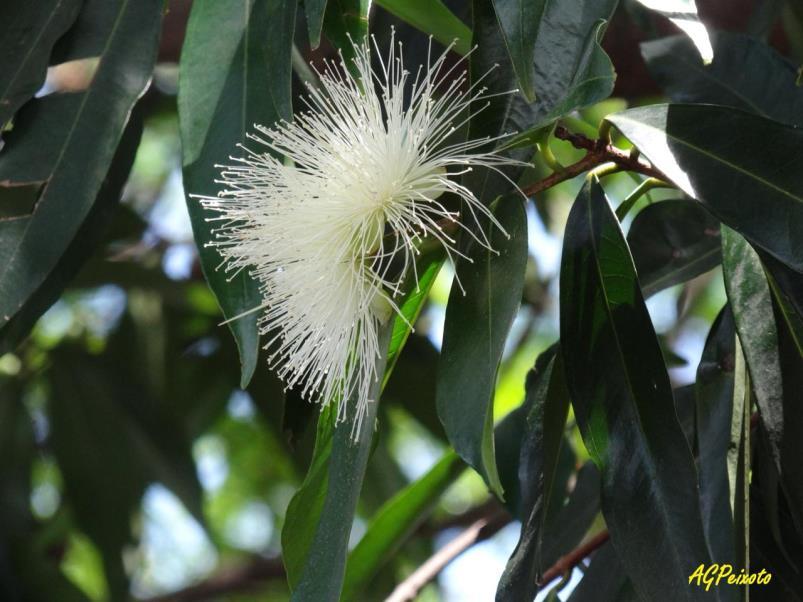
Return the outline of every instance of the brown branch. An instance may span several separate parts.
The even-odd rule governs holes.
[[[385,602],[409,602],[415,599],[421,589],[434,579],[452,560],[477,543],[491,537],[511,521],[510,515],[502,511],[498,511],[494,516],[482,518],[476,521],[447,544],[440,549],[418,568],[406,579],[395,588]]]
[[[598,549],[610,539],[610,535],[608,531],[602,531],[584,544],[576,548],[561,558],[551,567],[544,573],[539,583],[539,588],[543,588],[557,578],[565,576],[584,559]]]
[[[587,154],[580,160],[523,189],[522,192],[529,197],[544,191],[564,181],[571,179],[605,163],[612,163],[624,170],[630,171],[667,181],[666,176],[649,163],[637,156],[614,146],[604,139],[593,140],[581,134],[571,132],[562,126],[557,126],[554,133],[556,138],[569,142],[576,148],[586,150]]]

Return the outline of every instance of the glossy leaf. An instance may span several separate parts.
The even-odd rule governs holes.
[[[703,600],[704,594],[688,588],[688,576],[699,563],[709,561],[697,496],[697,477],[692,457],[677,417],[671,389],[658,342],[638,284],[635,268],[618,222],[597,180],[589,180],[577,197],[567,222],[560,276],[560,307],[561,345],[568,385],[576,417],[589,453],[602,472],[602,510],[615,547],[638,594],[645,599]]]
[[[691,279],[715,267],[721,260],[721,248],[718,221],[698,204],[692,201],[679,199],[658,202],[647,206],[637,214],[628,232],[627,238],[638,273],[644,296],[648,297],[666,288]]]
[[[289,581],[293,590],[292,601],[323,600],[338,600],[343,585],[349,538],[372,444],[381,384],[378,380],[368,398],[378,401],[368,404],[360,430],[354,430],[354,411],[345,420],[335,425],[335,413],[331,411],[326,419],[322,416],[313,464],[305,482],[290,503],[282,536]],[[379,349],[387,349],[392,325],[383,327],[379,342]],[[387,356],[385,351],[378,360],[377,373],[383,373]],[[319,442],[323,443],[319,452]],[[325,453],[330,446],[330,454]]]
[[[567,416],[569,400],[561,363],[553,348],[551,353],[542,354],[527,379],[525,400],[526,422],[525,433],[520,452],[519,473],[522,484],[522,511],[523,517],[519,541],[507,564],[498,586],[496,600],[533,599],[537,590],[536,584],[539,580],[539,572],[543,567],[540,556],[549,504],[552,495],[563,432]]]
[[[797,67],[768,45],[754,38],[739,33],[719,32],[712,35],[715,59],[707,66],[685,36],[674,36],[642,44],[642,53],[652,76],[674,103],[706,103],[724,105],[755,113],[768,118],[795,125],[803,122],[803,89],[796,85]]]
[[[97,198],[86,219],[81,225],[75,237],[63,253],[55,267],[40,286],[30,297],[22,308],[10,320],[0,327],[0,354],[11,351],[25,338],[41,315],[58,299],[64,289],[73,279],[84,264],[97,250],[107,233],[107,229],[118,210],[120,196],[132,166],[142,133],[142,124],[140,118],[135,115],[130,120],[119,144],[106,177],[98,192]]]
[[[33,3],[22,0],[5,2],[0,8],[0,131],[20,107],[37,93],[44,82],[51,51],[55,43],[73,23],[82,5],[81,0],[49,0]]]
[[[467,251],[473,262],[461,261],[457,267],[457,276],[465,291],[465,295],[457,282],[453,284],[446,313],[442,350],[437,383],[437,408],[448,437],[457,453],[471,466],[481,474],[492,491],[502,497],[502,489],[496,466],[493,437],[493,397],[498,369],[508,332],[521,302],[527,258],[526,216],[522,202],[517,197],[506,197],[497,202],[494,212],[508,236],[490,223],[485,223],[486,234],[494,253],[477,243]]]
[[[290,0],[266,3],[250,0],[200,0],[194,2],[182,51],[178,105],[184,181],[188,210],[204,274],[226,318],[231,319],[257,307],[262,301],[256,285],[245,270],[232,278],[219,267],[221,259],[215,249],[205,245],[214,238],[213,223],[206,222],[207,214],[193,195],[215,196],[218,191],[216,164],[228,164],[230,156],[238,152],[236,144],[246,141],[246,134],[257,124],[271,127],[278,119],[291,119],[291,65],[290,60],[297,2]],[[247,385],[256,367],[259,339],[256,326],[257,314],[252,313],[228,323],[239,348],[241,364],[241,387]]]
[[[441,0],[376,0],[375,3],[402,20],[423,32],[432,35],[434,39],[446,46],[455,41],[454,51],[461,55],[466,55],[471,48],[472,32],[466,25],[445,6]]]
[[[530,102],[534,102],[536,95],[536,91],[534,87],[535,68],[533,59],[540,22],[547,4],[547,0],[493,0],[494,8],[507,49],[523,95]]]
[[[700,201],[723,222],[795,270],[803,272],[803,181],[798,177],[803,165],[803,157],[797,152],[803,142],[803,131],[741,111],[724,107],[700,105],[653,105],[619,113],[608,118],[642,153],[678,187],[690,196]]]
[[[779,349],[778,327],[774,317],[772,294],[759,257],[746,241],[732,230],[723,230],[723,271],[728,297],[733,309],[737,329],[749,370],[751,382],[761,418],[761,433],[767,443],[772,460],[781,478],[782,487],[789,500],[792,515],[799,531],[803,534],[803,472],[799,460],[799,446],[802,429],[795,419],[800,416],[796,399],[798,391],[788,396],[784,395],[784,382]],[[793,356],[787,360],[794,362]]]
[[[113,17],[112,21],[98,21],[95,26],[106,42],[105,51],[87,91],[61,97],[43,98],[30,108],[30,112],[6,138],[6,144],[0,156],[0,195],[9,185],[39,182],[43,187],[30,213],[0,221],[0,237],[4,242],[0,251],[0,325],[7,323],[46,280],[86,219],[96,201],[133,105],[148,83],[154,63],[161,18],[161,2],[149,0],[142,2],[121,1],[109,4],[106,10]]]
[[[665,16],[675,25],[685,33],[693,44],[703,62],[709,63],[715,55],[707,32],[699,17],[695,0],[636,0],[641,4],[649,9]]]
[[[343,600],[358,600],[363,589],[379,568],[389,561],[399,548],[428,516],[438,499],[463,471],[464,466],[458,457],[452,452],[448,452],[441,460],[421,478],[409,485],[384,504],[372,519],[364,536],[349,555],[344,586]]]

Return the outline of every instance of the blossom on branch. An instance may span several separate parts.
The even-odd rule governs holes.
[[[207,244],[216,247],[223,259],[221,267],[233,276],[245,269],[260,285],[259,328],[269,352],[269,362],[288,387],[299,387],[304,398],[338,404],[338,420],[355,411],[354,429],[358,432],[374,383],[383,376],[376,371],[376,359],[386,350],[378,348],[380,326],[400,311],[394,300],[401,292],[406,276],[417,280],[415,260],[421,240],[430,237],[441,243],[449,257],[462,256],[453,233],[459,229],[490,249],[482,229],[475,227],[481,217],[502,228],[473,192],[459,182],[459,177],[476,167],[498,170],[514,161],[487,150],[498,139],[454,140],[473,114],[487,106],[481,80],[469,85],[462,60],[450,68],[446,60],[450,47],[427,68],[411,73],[405,70],[401,45],[391,41],[388,57],[383,60],[375,40],[372,45],[380,67],[372,69],[369,42],[354,44],[353,76],[343,61],[327,64],[319,74],[320,88],[310,87],[305,110],[271,128],[258,125],[248,137],[254,144],[240,147],[243,155],[231,158],[232,164],[220,167],[222,188],[217,197],[200,197],[204,207],[216,215],[207,218],[216,222],[215,239]],[[356,399],[353,410],[347,400]]]

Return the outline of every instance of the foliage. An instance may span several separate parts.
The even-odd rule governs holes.
[[[160,600],[296,600],[461,599],[443,566],[455,556],[504,528],[513,541],[493,573],[461,576],[500,602],[539,599],[583,601],[748,600],[747,587],[719,585],[708,592],[688,579],[700,564],[725,563],[773,578],[748,589],[753,601],[803,600],[803,112],[801,2],[764,2],[734,31],[719,31],[730,1],[502,0],[194,0],[50,0],[37,3],[11,0],[0,7],[0,544],[0,599],[13,601]],[[494,253],[461,236],[456,266],[424,242],[416,266],[418,283],[397,300],[402,313],[382,333],[383,354],[366,428],[356,442],[331,406],[320,413],[270,373],[255,324],[260,293],[248,273],[226,274],[209,242],[213,225],[194,195],[216,195],[218,169],[254,129],[294,118],[319,67],[368,33],[382,49],[394,34],[412,74],[452,41],[450,60],[488,88],[487,108],[472,112],[464,133],[495,138],[521,164],[501,174],[478,170],[461,178],[503,225],[507,236],[485,223]]]

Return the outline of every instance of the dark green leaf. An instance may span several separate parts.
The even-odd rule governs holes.
[[[803,131],[738,110],[723,107],[700,105],[653,105],[621,112],[608,118],[659,170],[688,195],[699,200],[719,219],[780,260],[798,271],[803,271],[803,180],[799,177],[803,164],[803,157],[798,151],[803,143]]]
[[[591,558],[591,562],[582,579],[569,598],[568,602],[635,602],[639,599],[625,573],[613,545],[609,542],[596,551]]]
[[[719,230],[719,222],[698,204],[692,201],[678,199],[658,202],[648,206],[638,213],[631,226],[627,238],[639,277],[644,296],[648,297],[666,288],[691,279],[715,267],[721,260],[721,250]]]
[[[106,177],[99,190],[97,198],[86,219],[81,225],[76,235],[59,260],[56,266],[39,287],[30,297],[22,309],[0,328],[0,354],[10,351],[25,337],[38,319],[58,298],[65,287],[97,249],[106,235],[108,226],[119,208],[119,198],[131,168],[139,143],[142,130],[142,124],[139,116],[133,115],[129,122],[117,149]]]
[[[11,119],[18,109],[38,91],[44,82],[51,51],[57,39],[72,25],[82,4],[82,0],[48,0],[33,3],[22,0],[5,2],[0,9],[0,130]]]
[[[460,261],[456,276],[466,293],[456,281],[452,288],[446,313],[442,350],[437,383],[437,408],[448,437],[457,453],[483,476],[491,490],[501,497],[502,493],[494,455],[493,428],[493,398],[497,373],[508,332],[521,302],[527,258],[526,216],[522,202],[517,197],[506,197],[499,200],[494,210],[497,219],[508,233],[507,237],[490,223],[486,223],[486,234],[494,253],[476,243],[467,252],[474,262]]]
[[[528,102],[534,102],[536,95],[536,91],[534,87],[535,69],[533,58],[540,22],[547,4],[547,0],[493,0],[494,9],[496,13],[502,35],[522,92]]]
[[[697,495],[697,478],[692,457],[677,417],[669,379],[626,243],[617,220],[597,180],[589,180],[581,190],[569,216],[566,229],[560,279],[561,346],[572,403],[587,449],[602,472],[602,510],[615,547],[638,593],[646,599],[702,600],[702,593],[688,589],[688,576],[699,563],[709,561]]]
[[[527,396],[524,403],[526,413],[526,431],[521,447],[519,467],[522,491],[522,510],[523,518],[519,542],[510,559],[499,583],[496,598],[502,600],[532,599],[535,595],[543,564],[540,557],[545,525],[552,493],[569,402],[562,365],[553,348],[551,353],[540,356],[533,371],[528,376],[526,386]]]
[[[422,477],[408,486],[383,505],[372,519],[363,538],[349,555],[344,586],[343,600],[358,600],[363,589],[377,571],[395,554],[398,549],[427,517],[442,494],[463,471],[464,465],[454,453],[448,452],[434,467]]]
[[[44,98],[33,110],[37,116],[25,127],[16,127],[9,135],[0,157],[0,180],[5,183],[42,181],[46,183],[31,215],[0,221],[0,237],[4,242],[0,255],[3,261],[0,270],[0,325],[8,322],[44,282],[55,267],[92,209],[107,173],[133,104],[147,85],[156,56],[156,49],[161,19],[162,2],[155,0],[137,2],[129,1],[112,2],[114,21],[99,24],[106,47],[88,90],[64,97]],[[50,131],[42,124],[57,122],[59,127]],[[26,166],[17,171],[11,171],[14,166]]]
[[[231,319],[258,306],[262,302],[256,284],[244,270],[232,279],[222,270],[217,270],[221,259],[216,250],[204,245],[213,239],[213,224],[205,221],[208,216],[199,203],[190,194],[214,196],[218,193],[216,164],[228,164],[230,155],[237,153],[236,144],[245,141],[246,134],[256,124],[272,126],[278,119],[291,119],[291,54],[297,1],[289,0],[265,3],[252,0],[199,0],[194,2],[182,51],[178,107],[183,156],[184,180],[188,209],[205,276],[226,318]],[[259,339],[256,326],[257,314],[252,313],[229,323],[239,349],[241,362],[241,387],[247,385],[256,367]]]
[[[471,48],[472,31],[445,6],[441,0],[376,0],[376,4],[416,28],[433,36],[435,40],[446,46],[455,41],[454,51],[465,56]]]
[[[715,60],[706,66],[686,36],[675,36],[642,44],[642,53],[652,76],[674,102],[685,103],[708,103],[730,106],[793,125],[803,122],[803,88],[796,85],[797,69],[793,64],[768,45],[748,36],[736,33],[718,32],[712,36]]]
[[[328,0],[324,23],[324,31],[327,37],[337,49],[341,51],[349,69],[354,68],[351,59],[354,55],[352,42],[359,44],[368,34],[368,14],[370,7],[370,0]]]
[[[697,433],[698,463],[702,518],[713,561],[737,566],[737,556],[734,509],[738,493],[737,486],[738,465],[743,449],[744,396],[735,397],[734,374],[736,355],[735,324],[730,307],[726,305],[714,322],[709,333],[697,372],[696,390],[697,402]],[[733,596],[736,590],[723,590],[722,596]]]
[[[326,8],[327,4],[327,0],[305,0],[304,2],[307,24],[309,35],[310,45],[313,49],[319,46]]]
[[[371,448],[381,385],[379,380],[368,397],[378,401],[368,404],[360,430],[355,430],[353,406],[345,420],[335,425],[336,409],[332,407],[328,410],[328,416],[322,416],[319,422],[319,434],[312,466],[304,483],[291,501],[282,535],[283,549],[294,601],[321,600],[338,600],[343,585],[349,536]],[[378,374],[384,371],[392,325],[388,324],[381,331],[378,347],[384,351],[376,366]]]

